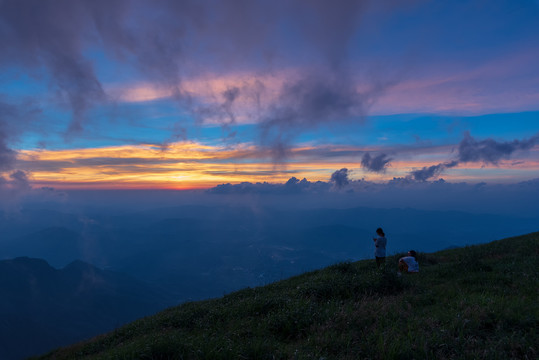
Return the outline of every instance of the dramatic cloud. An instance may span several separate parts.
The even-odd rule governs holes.
[[[350,79],[350,75],[344,72],[331,74],[322,72],[310,74],[294,82],[286,83],[280,93],[279,99],[262,118],[260,123],[262,143],[273,147],[275,156],[278,160],[285,156],[286,152],[294,138],[305,131],[315,129],[321,125],[333,126],[339,124],[364,121],[369,108],[391,83],[378,83],[363,92],[358,91],[354,82]]]
[[[73,112],[73,120],[69,127],[69,132],[76,132],[82,130],[82,123],[85,112],[93,103],[104,100],[105,96],[100,83],[96,76],[91,62],[83,56],[82,43],[85,29],[90,25],[90,19],[84,1],[35,1],[25,2],[8,0],[0,2],[0,47],[4,49],[0,58],[0,64],[23,66],[38,71],[43,66],[48,69],[56,87],[69,105]]]
[[[411,171],[410,175],[414,180],[421,181],[425,181],[435,176],[440,174],[445,167],[442,163],[437,165],[433,165],[428,167],[423,167],[422,169],[416,170]]]
[[[16,155],[15,151],[9,148],[7,142],[8,137],[6,132],[7,122],[8,117],[12,117],[16,110],[11,106],[7,104],[0,102],[0,171],[11,170],[15,161]]]
[[[458,150],[458,159],[449,162],[441,163],[420,169],[411,171],[407,178],[417,181],[425,181],[441,174],[445,169],[455,167],[461,164],[471,162],[484,162],[482,163],[497,165],[500,160],[505,159],[509,159],[512,154],[517,151],[524,151],[529,150],[534,146],[539,143],[539,135],[535,135],[526,140],[514,140],[510,142],[498,142],[492,139],[487,139],[479,141],[473,138],[469,132],[465,132],[463,140],[459,143]]]
[[[36,115],[40,113],[40,109],[37,108],[34,103],[30,101],[26,101],[16,104],[12,104],[4,101],[2,94],[0,94],[0,172],[14,169],[17,153],[17,152],[12,149],[9,143],[15,143],[19,135],[23,132],[22,128],[31,124],[31,122],[35,120]]]
[[[72,120],[67,130],[68,134],[79,133],[83,128],[87,111],[96,104],[106,101],[107,97],[95,69],[95,60],[88,56],[88,47],[95,46],[102,42],[112,55],[124,58],[135,55],[136,62],[157,69],[170,69],[164,62],[177,54],[171,50],[178,47],[177,41],[169,42],[178,35],[178,31],[171,31],[172,22],[159,22],[166,39],[160,37],[155,24],[153,28],[145,28],[147,37],[131,32],[130,27],[136,24],[142,26],[148,24],[141,15],[148,15],[152,13],[143,10],[136,18],[131,18],[130,11],[143,4],[137,1],[125,1],[121,0],[112,2],[79,0],[41,1],[18,1],[8,0],[0,2],[0,47],[5,49],[0,56],[0,65],[23,67],[31,73],[38,75],[45,68],[52,82],[53,88],[72,111]],[[165,78],[171,79],[170,70]],[[158,62],[154,59],[163,59]]]
[[[285,156],[290,144],[298,135],[323,123],[333,124],[363,118],[372,104],[391,83],[377,79],[360,92],[350,70],[350,45],[361,24],[361,17],[368,9],[369,1],[354,1],[331,4],[325,1],[311,1],[307,4],[299,0],[280,2],[239,1],[202,3],[194,1],[135,1],[121,0],[112,2],[83,0],[37,1],[26,2],[7,0],[0,3],[0,45],[4,50],[0,56],[0,65],[21,66],[35,73],[47,68],[52,85],[72,111],[72,120],[67,130],[70,135],[83,131],[89,108],[109,100],[96,69],[95,56],[89,56],[88,49],[100,47],[107,58],[128,63],[127,68],[136,69],[140,75],[159,85],[200,122],[217,121],[225,127],[235,124],[237,115],[234,104],[241,98],[254,98],[264,112],[259,114],[261,141],[274,151],[274,157],[278,159]],[[239,87],[231,86],[222,92],[212,101],[201,103],[183,85],[183,79],[201,75],[208,69],[219,72],[224,67],[231,69],[239,65],[263,76],[274,69],[275,63],[301,65],[303,73],[297,80],[289,80],[279,91],[276,103],[260,103],[265,100],[259,94],[265,83],[257,80],[258,87],[245,92]],[[306,54],[320,60],[309,70],[300,61]],[[288,41],[294,37],[301,45],[294,47]]]
[[[12,168],[15,161],[16,153],[7,146],[6,141],[6,136],[0,127],[0,172]]]
[[[514,140],[510,142],[498,142],[492,139],[487,139],[479,141],[475,140],[470,134],[469,132],[465,132],[464,138],[460,143],[458,149],[458,158],[459,162],[480,162],[496,164],[502,159],[508,159],[515,151],[522,150],[528,150],[537,144],[539,144],[539,134],[524,140]]]
[[[453,162],[442,163],[435,165],[427,167],[423,167],[422,169],[411,171],[410,175],[414,180],[419,181],[425,181],[431,178],[440,174],[444,169],[454,167],[458,165],[458,161],[451,161]]]
[[[386,167],[392,159],[388,158],[386,154],[380,154],[373,157],[370,156],[370,153],[365,153],[362,159],[361,163],[362,167],[368,171],[375,172],[384,172]]]
[[[335,171],[331,176],[330,182],[334,184],[336,188],[340,189],[344,187],[350,183],[348,182],[350,182],[348,177],[349,173],[347,168],[342,168],[342,169]]]
[[[9,141],[13,142],[20,131],[18,127],[30,121],[38,110],[35,109],[32,104],[27,103],[23,105],[16,106],[4,102],[0,100],[0,197],[3,209],[8,210],[13,203],[17,201],[20,196],[31,190],[27,173],[20,170],[16,170],[17,152],[10,148]]]
[[[469,107],[481,112],[486,104],[506,93],[492,84],[511,84],[505,88],[521,89],[514,95],[537,110],[537,38],[530,35],[537,26],[536,15],[528,9],[519,13],[519,25],[493,47],[486,39],[507,33],[508,24],[499,25],[499,14],[527,7],[506,2],[487,14],[474,6],[411,1],[341,1],[334,3],[322,0],[230,1],[152,0],[1,0],[0,5],[0,80],[10,98],[5,103],[15,104],[20,113],[25,99],[31,98],[45,109],[36,126],[14,126],[22,116],[0,121],[0,168],[12,172],[16,155],[23,149],[81,147],[92,148],[122,144],[158,144],[163,150],[178,140],[200,140],[206,143],[252,143],[258,145],[257,160],[283,162],[295,157],[294,148],[298,143],[316,146],[353,144],[364,149],[376,149],[374,131],[383,132],[385,152],[396,158],[398,153],[387,150],[394,144],[402,126],[384,127],[381,122],[403,124],[398,118],[377,119],[367,126],[360,127],[373,112],[378,115],[427,113],[437,115],[439,110],[459,112]],[[537,143],[537,137],[515,142],[477,141],[468,134],[459,147],[458,163],[477,161],[493,164]],[[377,150],[362,157],[361,166],[379,177],[403,176],[405,170],[389,167],[393,159]],[[449,167],[444,161],[448,154],[431,161],[435,165],[416,170],[410,178],[423,181],[439,174]],[[461,33],[473,33],[474,37],[456,36],[449,26],[463,15]],[[425,139],[442,127],[419,126],[413,130]],[[530,121],[525,119],[514,132],[523,134]],[[14,140],[22,132],[25,137],[20,150]],[[335,168],[358,166],[335,161]],[[514,112],[521,108],[513,101],[508,101]],[[426,163],[412,160],[418,169]],[[493,125],[491,138],[500,133]],[[348,129],[370,134],[345,133]],[[522,44],[508,50],[505,45]],[[400,138],[406,147],[407,135]],[[179,170],[174,179],[183,179]],[[431,35],[424,37],[426,27]]]

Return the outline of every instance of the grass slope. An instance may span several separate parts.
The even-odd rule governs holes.
[[[419,255],[421,274],[396,276],[396,256],[390,257],[384,271],[373,270],[373,260],[343,263],[254,289],[248,288],[217,299],[187,303],[137,321],[94,339],[49,353],[40,359],[402,359],[534,359],[538,357],[539,304],[538,300],[539,232],[480,245]]]

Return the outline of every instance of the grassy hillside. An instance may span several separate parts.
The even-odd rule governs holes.
[[[486,244],[419,255],[420,274],[396,276],[397,255],[389,259],[384,271],[375,270],[373,260],[340,264],[258,288],[241,290],[218,299],[188,303],[139,320],[112,332],[86,342],[52,352],[40,359],[327,359],[445,359],[533,359],[538,357],[539,299],[539,232]]]

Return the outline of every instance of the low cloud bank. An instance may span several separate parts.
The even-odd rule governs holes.
[[[539,178],[523,182],[509,184],[465,183],[453,183],[440,179],[436,181],[429,181],[412,177],[395,178],[385,183],[378,183],[365,180],[351,180],[347,169],[342,169],[334,172],[329,180],[312,182],[304,178],[300,180],[294,177],[281,184],[259,183],[221,184],[204,192],[211,197],[218,195],[226,195],[237,198],[233,201],[241,201],[241,195],[258,195],[263,200],[276,202],[289,207],[342,207],[355,206],[385,208],[414,208],[432,210],[454,210],[478,213],[494,213],[522,217],[539,217],[539,204],[530,194],[539,194]]]
[[[211,194],[249,194],[278,195],[308,193],[327,193],[332,187],[331,183],[321,181],[311,182],[304,178],[301,180],[293,177],[283,184],[277,184],[265,182],[259,183],[243,182],[239,184],[221,184],[207,190],[206,193]]]

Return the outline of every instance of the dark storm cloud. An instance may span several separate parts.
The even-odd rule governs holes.
[[[370,153],[365,153],[362,159],[361,163],[362,167],[369,171],[374,172],[385,172],[386,167],[392,159],[387,157],[387,154],[380,154],[373,157],[370,156]]]
[[[349,172],[347,168],[343,168],[341,169],[336,171],[331,175],[330,182],[334,184],[336,188],[340,189],[344,187],[349,184],[349,180],[348,175],[349,177]]]
[[[417,181],[425,181],[435,176],[440,174],[445,167],[444,168],[443,164],[437,164],[439,165],[434,165],[427,167],[423,167],[422,169],[410,171],[410,177]]]
[[[410,174],[411,178],[417,181],[425,181],[433,177],[438,175],[445,169],[454,167],[458,165],[458,161],[450,161],[452,162],[442,163],[428,167],[424,167],[421,169],[412,171]]]
[[[480,162],[496,164],[503,159],[507,159],[516,151],[521,150],[521,151],[530,149],[537,144],[539,144],[539,133],[527,139],[521,140],[515,140],[508,142],[498,142],[490,138],[479,141],[472,137],[469,132],[465,132],[464,138],[460,143],[458,149],[458,158],[459,162]]]

